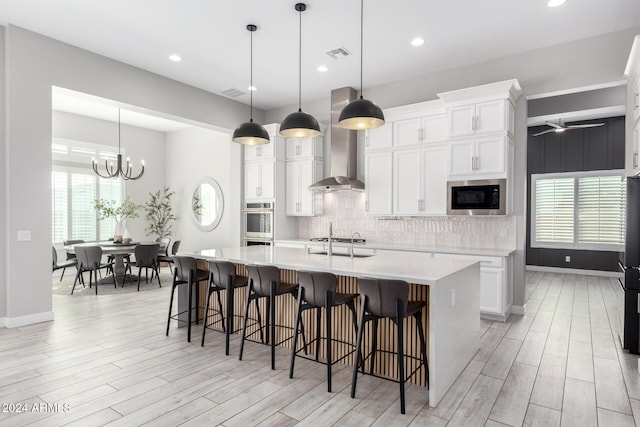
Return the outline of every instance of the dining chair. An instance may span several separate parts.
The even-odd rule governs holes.
[[[168,263],[171,271],[173,271],[172,268],[172,264],[174,264],[174,260],[173,258],[177,253],[179,249],[181,242],[180,240],[175,240],[171,246],[171,250],[169,253],[168,251],[166,255],[159,255],[158,258],[158,263],[163,262],[164,262]]]
[[[157,277],[159,286],[161,286],[158,269],[159,268],[157,259],[160,246],[160,244],[157,243],[153,244],[142,244],[135,246],[134,251],[135,261],[133,262],[133,266],[138,267],[138,282],[137,289],[139,292],[140,288],[141,274],[142,268],[145,268],[145,273],[146,283],[148,283],[148,270],[150,267]],[[151,278],[153,281],[153,273]]]
[[[60,279],[62,281],[66,268],[75,267],[77,268],[78,265],[77,258],[68,259],[64,261],[58,262],[56,249],[52,245],[52,272],[55,272],[57,270],[62,269],[62,273]]]
[[[95,276],[95,293],[98,294],[98,270],[103,269],[113,268],[113,263],[102,263],[102,249],[98,246],[77,246],[75,250],[78,262],[78,271],[76,279],[81,278],[83,273],[89,271],[90,287],[91,288],[93,284],[93,279]],[[77,279],[74,283],[71,293],[72,295],[75,289]],[[114,274],[114,285],[117,289],[117,281]],[[84,286],[84,281],[82,281],[82,282]]]

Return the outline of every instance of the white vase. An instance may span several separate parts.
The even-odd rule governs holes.
[[[116,220],[115,228],[114,233],[114,242],[117,243],[121,243],[123,240],[125,233],[129,234],[128,233],[126,229],[126,222],[125,218],[120,220]]]

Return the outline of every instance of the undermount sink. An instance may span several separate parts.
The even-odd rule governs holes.
[[[354,253],[353,258],[364,258],[374,256],[371,254],[355,254]],[[347,253],[337,253],[333,252],[332,256],[347,257],[351,257],[351,255]],[[325,251],[322,252],[310,252],[310,255],[326,255],[329,253]]]

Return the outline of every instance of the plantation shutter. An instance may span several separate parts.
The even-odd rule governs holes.
[[[71,205],[72,229],[72,239],[80,239],[90,241],[95,240],[96,236],[96,212],[94,207],[96,196],[96,182],[95,175],[87,173],[72,173],[71,176],[72,207]]]
[[[537,179],[535,182],[535,240],[538,242],[574,242],[574,178],[550,178],[548,179]]]
[[[586,177],[578,179],[578,242],[585,243],[623,244],[625,229],[625,180],[620,176],[604,176],[602,177]]]
[[[64,172],[53,171],[51,183],[52,185],[52,242],[61,242],[67,239],[69,219],[68,210],[68,175]]]

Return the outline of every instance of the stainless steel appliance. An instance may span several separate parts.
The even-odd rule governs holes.
[[[248,238],[244,239],[244,246],[270,246],[273,244],[273,240],[269,240],[255,239]]]
[[[269,241],[273,240],[274,218],[274,210],[272,202],[257,202],[253,203],[246,203],[244,210],[245,227],[244,240],[254,240]]]
[[[626,237],[625,244],[624,263],[619,262],[619,266],[624,273],[624,283],[619,278],[620,284],[624,292],[623,339],[623,348],[634,354],[640,354],[640,254],[640,177],[627,177],[627,186]]]
[[[450,181],[447,184],[447,215],[506,215],[506,179],[496,179],[494,180]]]

